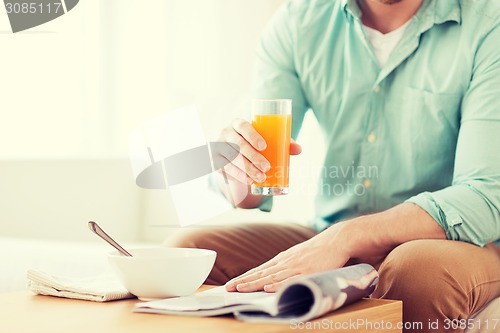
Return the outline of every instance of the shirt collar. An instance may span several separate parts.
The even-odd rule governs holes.
[[[360,18],[361,16],[361,10],[360,10],[356,0],[340,0],[342,9],[343,9],[346,15],[349,14],[355,17]]]
[[[460,24],[461,22],[461,6],[459,0],[444,1],[432,0],[424,0],[424,2],[415,16],[422,18],[425,17],[432,20],[434,24],[441,24],[450,21],[454,21]],[[341,6],[345,13],[353,16],[359,18],[361,17],[361,11],[356,0],[340,0]]]
[[[434,5],[430,7],[434,7],[434,14],[433,12],[434,20],[434,24],[441,24],[449,21],[453,21],[461,24],[462,18],[461,10],[461,6],[459,0],[443,1],[433,0]]]

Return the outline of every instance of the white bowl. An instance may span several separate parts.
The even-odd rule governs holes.
[[[123,256],[116,251],[109,254],[109,260],[125,288],[131,293],[143,300],[155,299],[189,295],[195,292],[202,284],[209,274],[214,264],[216,256],[216,252],[211,250],[187,248],[139,248],[127,250],[132,254],[132,257]]]

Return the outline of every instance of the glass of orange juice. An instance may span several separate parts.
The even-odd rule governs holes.
[[[256,182],[251,185],[251,194],[264,195],[283,195],[288,193],[289,189],[289,168],[290,152],[289,152],[291,133],[291,117],[292,101],[289,99],[254,99],[252,102],[252,125],[256,130],[264,139],[267,145],[266,149],[260,153],[269,161],[271,166],[266,175],[266,179],[262,182]]]

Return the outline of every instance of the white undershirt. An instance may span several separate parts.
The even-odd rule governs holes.
[[[367,38],[369,39],[373,47],[374,53],[378,60],[380,67],[383,67],[386,63],[390,55],[397,45],[403,36],[406,29],[411,21],[410,20],[400,27],[386,34],[384,34],[376,30],[366,26],[363,26],[365,30]]]

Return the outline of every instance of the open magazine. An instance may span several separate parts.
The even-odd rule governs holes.
[[[233,313],[236,318],[246,321],[261,322],[279,322],[288,323],[292,319],[300,321],[306,321],[319,317],[328,312],[332,311],[369,295],[373,292],[378,281],[378,273],[373,267],[367,264],[359,264],[316,274],[299,277],[282,286],[276,293],[256,292],[250,293],[228,292],[222,286],[188,296],[141,303],[137,303],[133,311],[137,312],[194,316],[213,316]]]

